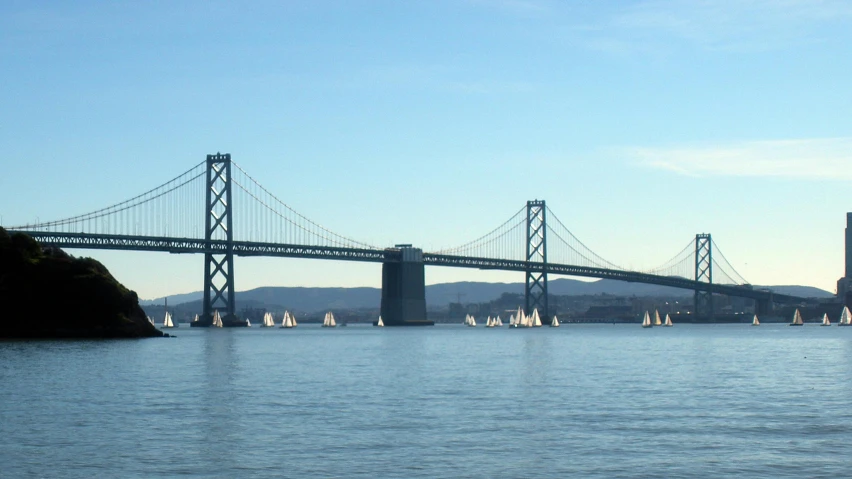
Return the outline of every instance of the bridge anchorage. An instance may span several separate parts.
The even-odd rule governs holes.
[[[235,256],[283,257],[382,263],[382,287],[381,314],[386,325],[432,325],[426,314],[424,268],[432,266],[523,272],[526,284],[523,306],[528,315],[536,308],[545,318],[551,315],[547,280],[551,274],[644,283],[693,290],[696,312],[702,316],[713,316],[713,293],[755,299],[758,313],[767,311],[773,301],[786,302],[803,301],[799,298],[753,289],[731,266],[709,234],[699,234],[668,262],[654,269],[642,271],[625,268],[601,257],[581,242],[541,199],[530,201],[496,229],[461,246],[428,253],[406,243],[387,248],[373,246],[336,233],[301,215],[257,182],[227,154],[216,153],[170,181],[130,199],[88,213],[59,220],[7,228],[26,233],[43,244],[63,248],[149,251],[204,255],[202,314],[196,326],[210,326],[214,309],[223,315],[223,325],[244,326],[235,313]],[[203,217],[199,205],[204,204]]]

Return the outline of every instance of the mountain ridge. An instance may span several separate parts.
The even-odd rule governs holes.
[[[287,287],[265,286],[235,293],[236,301],[243,304],[285,307],[303,311],[314,311],[326,308],[363,308],[378,307],[381,300],[381,289],[370,287]],[[601,295],[651,297],[655,296],[688,297],[694,293],[690,290],[604,279],[590,282],[564,278],[559,278],[548,281],[548,290],[551,295]],[[524,283],[455,282],[426,285],[426,304],[431,307],[444,306],[451,302],[474,303],[489,302],[504,293],[524,294]],[[780,285],[768,287],[755,285],[755,289],[768,288],[780,294],[826,299],[835,296],[829,292],[815,287],[794,285]],[[202,291],[168,296],[169,304],[174,306],[202,300]],[[165,297],[139,302],[143,305],[156,305],[163,304]]]

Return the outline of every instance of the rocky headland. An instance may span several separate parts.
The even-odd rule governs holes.
[[[0,321],[0,338],[124,338],[163,337],[163,333],[150,323],[139,305],[136,293],[126,288],[116,280],[102,264],[92,258],[76,258],[57,248],[44,247],[23,233],[8,232],[0,226]]]

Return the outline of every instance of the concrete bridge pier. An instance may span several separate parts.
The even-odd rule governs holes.
[[[759,317],[771,313],[773,309],[772,305],[773,305],[771,298],[769,299],[755,299],[755,314],[759,316]]]
[[[434,321],[427,320],[425,296],[425,275],[421,249],[411,247],[411,245],[396,245],[400,249],[401,257],[400,262],[384,262],[382,270],[382,284],[381,315],[385,326],[415,326],[434,325]]]

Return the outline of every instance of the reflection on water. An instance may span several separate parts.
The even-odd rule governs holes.
[[[180,330],[177,339],[126,341],[49,341],[0,343],[0,477],[17,477],[547,477],[728,476],[769,477],[844,476],[852,464],[844,448],[852,437],[852,370],[845,366],[852,355],[852,328],[727,325],[644,329],[630,325],[565,325],[559,329],[511,330],[441,325],[433,328],[376,328],[355,325],[331,330],[304,324],[295,329]]]

